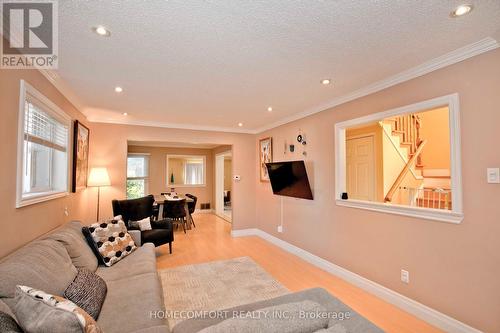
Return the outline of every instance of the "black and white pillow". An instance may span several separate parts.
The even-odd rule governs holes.
[[[132,252],[137,248],[124,223],[121,216],[118,216],[109,221],[97,223],[91,225],[87,227],[82,228],[83,233],[84,233],[89,244],[93,248],[101,262],[102,262],[107,266],[111,266]]]
[[[90,315],[96,320],[98,317],[107,292],[107,286],[104,280],[99,276],[93,272],[84,268],[80,268],[73,282],[68,286],[64,292],[64,297],[76,304],[78,306]]]

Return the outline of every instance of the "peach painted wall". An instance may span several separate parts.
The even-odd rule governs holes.
[[[500,332],[500,204],[500,185],[486,184],[486,167],[500,167],[500,151],[496,145],[500,140],[500,50],[495,50],[376,93],[259,134],[255,139],[254,155],[258,156],[257,144],[260,137],[273,136],[274,160],[302,159],[301,152],[284,154],[284,140],[291,142],[301,129],[307,136],[307,155],[305,159],[315,198],[311,201],[284,198],[284,233],[277,233],[280,212],[279,197],[273,196],[269,183],[259,183],[258,167],[255,163],[256,211],[256,227],[349,270],[486,332]],[[335,205],[335,168],[334,127],[335,123],[449,94],[459,93],[461,116],[463,186],[465,219],[459,225],[381,213],[339,206]],[[411,273],[411,284],[400,283],[400,271],[403,267]]]
[[[84,190],[75,194],[71,194],[65,197],[31,205],[21,208],[15,209],[16,194],[17,146],[17,137],[19,105],[20,80],[24,80],[51,100],[69,115],[73,119],[77,119],[87,125],[86,118],[37,70],[0,70],[0,140],[1,144],[0,157],[1,162],[0,191],[0,258],[41,235],[73,219],[88,221],[89,219],[87,207],[89,190]],[[90,136],[90,152],[92,153],[93,141],[91,131]],[[65,216],[64,211],[66,206],[70,216]]]
[[[255,167],[256,160],[253,153],[255,146],[254,135],[219,132],[202,131],[136,126],[120,125],[97,123],[91,123],[91,129],[95,146],[91,155],[91,166],[106,166],[110,175],[112,186],[101,190],[101,213],[102,217],[112,216],[111,200],[115,198],[121,199],[126,197],[126,173],[127,141],[189,142],[195,141],[201,143],[207,143],[223,145],[232,145],[233,151],[233,172],[242,176],[240,181],[233,184],[233,228],[240,229],[253,227],[255,220]]]
[[[150,154],[149,159],[149,193],[156,194],[170,191],[170,187],[167,187],[167,181],[166,158],[167,154],[178,155],[201,155],[206,157],[206,167],[205,171],[206,177],[206,183],[204,186],[188,187],[182,187],[176,186],[176,192],[182,194],[190,193],[198,197],[197,209],[203,203],[211,203],[213,205],[214,167],[212,149],[179,148],[159,147],[128,146],[128,152],[133,153],[146,153]]]
[[[422,152],[422,162],[426,169],[450,169],[450,155],[449,132],[449,115],[448,108],[446,107],[418,114],[421,118],[422,124],[420,131],[421,138],[428,141]]]

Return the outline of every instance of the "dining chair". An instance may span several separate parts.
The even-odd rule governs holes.
[[[191,221],[194,227],[196,228],[196,227],[193,216],[191,215],[194,213],[196,206],[197,201],[197,197],[194,195],[187,193],[185,196],[190,198],[194,201],[190,202],[187,202],[188,208],[189,213],[191,217]]]
[[[184,233],[186,233],[186,208],[185,210],[186,200],[184,199],[179,200],[165,200],[164,204],[163,217],[170,220],[174,225],[175,223],[177,228],[179,223],[182,223]]]

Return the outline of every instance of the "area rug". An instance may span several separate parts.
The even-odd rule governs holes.
[[[159,272],[163,288],[165,305],[167,312],[172,311],[220,310],[254,302],[269,299],[289,293],[289,291],[249,257],[240,257],[235,259],[183,266],[161,270]],[[171,329],[183,319],[167,318]]]

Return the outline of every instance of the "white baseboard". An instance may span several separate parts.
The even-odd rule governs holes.
[[[482,332],[470,326],[444,314],[383,286],[328,261],[259,229],[253,228],[249,229],[233,230],[231,233],[232,237],[257,236],[295,255],[319,268],[339,277],[365,290],[415,316],[447,332],[460,333],[480,333]]]

